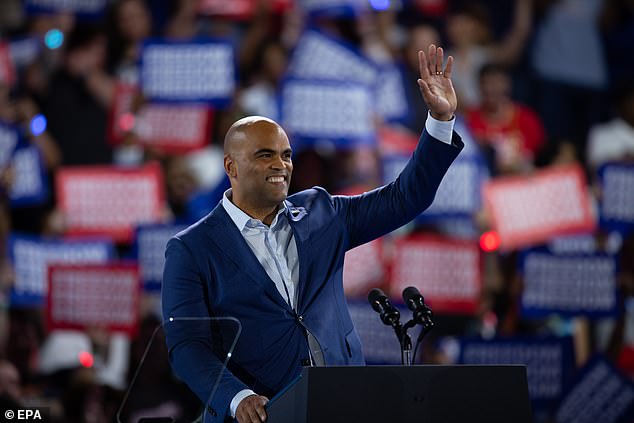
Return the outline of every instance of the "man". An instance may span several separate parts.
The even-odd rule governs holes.
[[[303,365],[364,365],[360,341],[348,312],[342,286],[343,259],[346,251],[385,234],[409,222],[431,204],[441,179],[463,146],[459,136],[453,132],[453,114],[458,103],[450,80],[453,58],[449,57],[443,73],[443,49],[430,45],[427,56],[419,51],[420,89],[430,111],[427,127],[412,158],[395,182],[359,196],[332,196],[318,187],[286,197],[292,171],[291,149],[287,136],[278,124],[266,118],[250,117],[237,121],[226,134],[224,166],[232,184],[222,201],[208,216],[170,240],[167,247],[163,284],[163,311],[170,358],[174,370],[206,404],[212,422],[221,422],[227,417],[235,417],[239,423],[262,422],[266,417],[264,404],[299,374]],[[214,384],[222,369],[221,357],[234,337],[229,330],[178,317],[233,316],[241,322],[242,332],[231,357],[229,369],[223,373],[213,398],[209,398]]]

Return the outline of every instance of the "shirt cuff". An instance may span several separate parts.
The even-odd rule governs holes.
[[[428,111],[428,116],[425,124],[425,128],[429,135],[447,144],[452,144],[452,139],[453,131],[455,120],[455,116],[449,121],[440,121],[432,117]]]
[[[239,405],[240,402],[245,398],[251,395],[256,395],[255,392],[249,389],[244,389],[236,394],[233,398],[230,404],[230,409],[231,417],[235,419],[237,409]]]

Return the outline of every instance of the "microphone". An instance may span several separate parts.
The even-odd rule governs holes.
[[[373,309],[380,314],[380,318],[384,324],[395,327],[399,324],[400,316],[400,312],[390,303],[389,299],[381,289],[375,288],[368,293],[368,300]]]
[[[424,303],[424,298],[416,287],[411,286],[404,289],[403,294],[403,299],[408,308],[413,311],[413,319],[415,323],[425,326],[433,327],[432,316],[432,310]]]

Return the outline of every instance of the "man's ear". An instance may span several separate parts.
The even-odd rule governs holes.
[[[237,175],[236,163],[231,156],[227,154],[227,155],[224,156],[224,168],[227,175],[231,178],[235,178]]]

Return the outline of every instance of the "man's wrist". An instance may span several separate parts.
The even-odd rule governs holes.
[[[451,113],[439,115],[432,111],[430,111],[430,115],[435,119],[441,121],[449,121],[453,119],[455,114]]]
[[[232,418],[235,418],[237,409],[241,401],[245,399],[247,397],[253,395],[257,395],[255,392],[249,389],[244,389],[236,394],[232,400],[230,404],[230,414]]]

